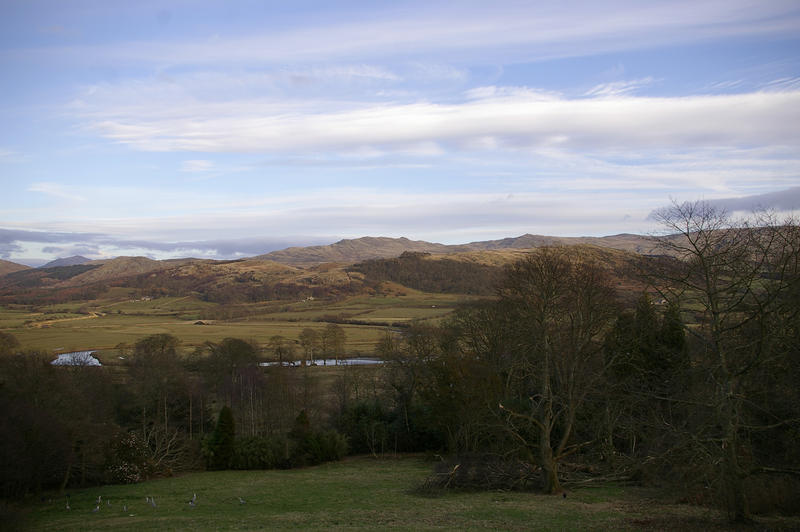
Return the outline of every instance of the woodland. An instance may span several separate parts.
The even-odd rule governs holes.
[[[123,288],[154,296],[196,296],[206,319],[242,317],[249,303],[319,299],[337,302],[361,293],[380,298],[393,291],[470,295],[451,311],[430,320],[368,321],[381,331],[367,351],[384,362],[368,366],[315,366],[313,358],[337,359],[345,353],[360,318],[354,315],[322,315],[318,326],[265,336],[227,337],[187,345],[172,333],[152,332],[111,350],[116,365],[53,367],[50,351],[30,348],[9,329],[0,331],[0,496],[12,503],[81,486],[131,483],[193,471],[298,468],[358,455],[421,453],[432,458],[431,473],[418,492],[502,490],[565,494],[565,487],[596,482],[624,482],[666,488],[684,502],[720,508],[731,522],[748,522],[761,513],[796,513],[800,502],[800,332],[800,228],[795,220],[762,213],[738,220],[701,202],[676,204],[659,212],[665,235],[653,240],[653,253],[624,255],[588,246],[550,246],[520,252],[504,264],[416,252],[361,261],[338,269],[277,267],[240,274],[223,286],[217,273],[177,275],[181,270],[155,270],[128,277]],[[90,301],[121,284],[112,280],[46,291],[42,279],[90,274],[95,265],[58,267],[57,272],[19,271],[0,277],[0,305],[54,305],[71,301]],[[212,271],[210,265],[194,264],[195,271]]]

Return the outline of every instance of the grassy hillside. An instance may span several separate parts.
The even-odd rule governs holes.
[[[352,263],[375,259],[399,257],[403,252],[416,252],[436,254],[447,254],[480,251],[512,250],[529,249],[547,246],[563,246],[588,245],[643,254],[650,254],[654,252],[653,243],[648,237],[630,234],[623,234],[604,237],[556,237],[527,234],[517,237],[455,245],[447,245],[422,241],[413,241],[406,238],[367,237],[356,239],[344,240],[325,246],[295,247],[269,253],[254,258],[272,260],[290,265],[305,266],[329,262]]]
[[[395,258],[369,260],[351,266],[348,270],[363,274],[366,282],[378,282],[389,281],[418,290],[432,292],[491,296],[495,294],[495,287],[502,276],[504,267],[523,258],[527,253],[535,253],[542,248],[520,249],[501,249],[462,252],[443,255],[414,252],[406,252]],[[636,269],[641,260],[652,260],[631,252],[583,244],[569,246],[564,249],[577,260],[590,260],[599,264],[609,275],[622,295],[638,293],[644,286],[637,280]]]
[[[413,491],[430,473],[432,465],[417,458],[379,459],[356,457],[344,461],[306,469],[279,471],[203,472],[131,485],[117,485],[73,491],[70,495],[70,510],[65,510],[66,498],[53,492],[27,508],[18,527],[33,530],[88,531],[99,530],[269,530],[284,529],[307,530],[717,530],[731,530],[722,516],[712,510],[680,504],[636,488],[611,485],[569,488],[567,498],[519,492],[447,493],[435,498],[418,495]],[[760,529],[789,530],[800,524],[788,518],[760,518]],[[196,492],[198,501],[193,509],[187,502]],[[103,499],[100,509],[93,513],[98,495]],[[145,502],[146,497],[155,498],[156,509]]]
[[[0,259],[0,277],[13,272],[25,270],[29,269],[31,267],[20,264]]]
[[[347,239],[325,246],[295,247],[269,253],[255,258],[275,261],[288,264],[304,266],[328,262],[352,263],[370,259],[396,257],[406,251],[446,253],[453,251],[452,246],[421,241],[413,241],[406,238],[364,237],[356,239]]]

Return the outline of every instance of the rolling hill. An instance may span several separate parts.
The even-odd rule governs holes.
[[[624,234],[602,237],[555,237],[527,234],[517,237],[455,245],[448,245],[423,241],[413,241],[406,238],[366,237],[355,239],[346,239],[326,246],[293,247],[265,254],[254,258],[274,261],[299,266],[305,266],[329,262],[352,263],[373,259],[398,257],[404,252],[422,252],[434,254],[447,254],[467,252],[512,249],[528,249],[558,245],[562,246],[589,245],[642,254],[654,254],[654,246],[650,238],[640,235]]]
[[[141,295],[193,295],[210,302],[229,303],[345,296],[356,294],[381,292],[382,283],[393,283],[424,291],[481,295],[489,295],[504,266],[543,246],[559,245],[604,264],[620,286],[629,285],[630,266],[654,249],[648,238],[635,235],[619,235],[607,237],[562,238],[528,234],[513,238],[456,245],[447,245],[403,238],[369,237],[340,241],[330,245],[286,249],[247,259],[221,261],[188,258],[159,261],[144,257],[121,257],[66,266],[33,269],[19,265],[0,279],[0,302],[37,304],[96,298],[113,288],[127,288]]]
[[[71,266],[83,264],[92,260],[80,255],[63,258],[59,258],[55,260],[49,262],[39,267],[48,268],[66,266]]]
[[[0,277],[10,273],[30,269],[32,269],[28,266],[0,259]]]

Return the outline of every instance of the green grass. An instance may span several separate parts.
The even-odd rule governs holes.
[[[431,498],[414,495],[409,491],[429,474],[430,465],[417,459],[385,460],[354,458],[346,461],[303,470],[278,471],[204,472],[132,485],[119,485],[75,491],[70,496],[71,511],[66,511],[63,497],[53,495],[53,502],[43,502],[31,508],[27,520],[31,530],[239,530],[274,529],[323,530],[337,529],[362,530],[392,529],[397,530],[478,530],[493,529],[516,530],[554,530],[577,529],[592,530],[625,529],[625,521],[604,502],[586,502],[580,491],[568,499],[524,493],[457,493]],[[98,512],[92,513],[97,495],[112,502],[111,506],[103,504]],[[155,510],[145,503],[146,496],[154,496],[157,506]],[[197,507],[191,508],[186,502],[197,492]],[[238,501],[239,495],[247,501],[243,506]],[[123,511],[122,504],[128,504],[128,512]]]
[[[435,323],[454,309],[464,298],[460,296],[412,292],[405,296],[356,297],[338,301],[304,301],[292,302],[272,301],[237,306],[238,317],[224,320],[209,320],[210,325],[194,325],[198,317],[216,305],[188,297],[167,297],[148,300],[133,300],[129,297],[105,298],[96,301],[46,306],[36,309],[0,308],[0,330],[13,334],[25,349],[72,351],[90,349],[110,350],[122,343],[130,345],[150,334],[167,333],[178,337],[187,351],[208,341],[217,342],[227,337],[236,337],[267,344],[271,336],[280,335],[295,341],[305,327],[321,330],[325,327],[324,319],[328,317],[361,322],[369,325],[343,324],[347,339],[345,347],[347,353],[370,354],[387,329],[387,324],[415,321]],[[96,314],[74,313],[79,309]]]
[[[24,512],[25,526],[31,530],[220,530],[392,530],[731,530],[718,512],[703,508],[673,504],[640,489],[610,485],[570,489],[568,498],[530,493],[500,492],[446,493],[436,498],[416,495],[413,490],[430,473],[431,465],[417,458],[379,459],[356,457],[344,461],[306,469],[282,471],[203,472],[131,485],[117,485],[71,491],[71,510],[65,510],[63,495],[46,494],[43,501],[27,507]],[[771,529],[793,529],[800,521],[789,518],[759,518],[759,525]],[[112,503],[92,512],[98,495]],[[154,510],[144,502],[147,496],[155,497],[157,506]],[[187,503],[193,493],[197,493],[197,506],[193,509]],[[240,496],[247,500],[244,506],[237,501]],[[123,511],[122,504],[128,504],[128,512]]]

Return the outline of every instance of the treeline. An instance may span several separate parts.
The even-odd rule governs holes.
[[[414,252],[404,252],[400,257],[387,259],[372,259],[352,266],[349,271],[355,271],[364,274],[367,281],[375,284],[385,281],[391,281],[414,289],[428,292],[482,295],[492,295],[494,286],[502,273],[502,269],[494,266],[455,260],[444,258],[435,260],[427,259],[430,253]]]
[[[282,367],[260,367],[266,352],[248,341],[228,337],[218,343],[208,342],[185,357],[180,355],[178,339],[163,333],[143,338],[133,346],[117,346],[125,365],[120,369],[84,365],[52,366],[50,356],[34,352],[24,352],[11,334],[0,333],[0,407],[4,414],[0,420],[0,497],[20,497],[43,490],[107,483],[130,483],[183,471],[210,468],[295,467],[341,458],[346,451],[346,439],[322,425],[326,412],[317,380],[305,371]],[[344,346],[343,330],[332,323],[320,332],[314,331],[308,347],[322,354]],[[270,355],[292,360],[293,343],[277,335],[269,340]],[[221,445],[220,431],[228,431],[230,445]],[[230,423],[221,423],[220,417],[230,416]]]

